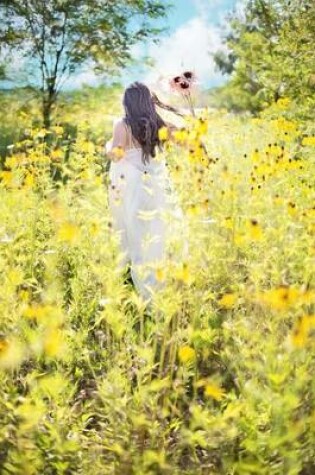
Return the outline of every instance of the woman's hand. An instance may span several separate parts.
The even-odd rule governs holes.
[[[171,134],[174,131],[178,130],[178,127],[173,124],[169,122],[165,122],[166,126]]]
[[[165,121],[165,126],[167,129],[168,134],[168,139],[172,141],[174,140],[174,138],[173,133],[179,130],[179,127],[176,126],[172,123]]]

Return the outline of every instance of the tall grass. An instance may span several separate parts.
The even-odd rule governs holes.
[[[0,464],[3,474],[136,474],[309,475],[314,473],[315,421],[313,364],[314,360],[314,138],[305,136],[308,128],[284,117],[287,104],[280,103],[257,119],[229,116],[223,111],[212,112],[202,120],[188,121],[165,151],[170,175],[186,220],[177,223],[168,245],[168,260],[155,272],[166,285],[155,297],[153,309],[149,313],[132,285],[118,269],[118,245],[108,210],[106,165],[96,117],[80,117],[69,155],[63,127],[56,125],[47,141],[47,132],[33,126],[28,136],[11,149],[1,173],[0,232],[0,265],[2,274],[0,361]],[[189,257],[185,260],[181,254],[184,224],[188,226]],[[205,157],[199,145],[202,138],[210,156]]]

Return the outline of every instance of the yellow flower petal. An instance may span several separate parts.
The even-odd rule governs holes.
[[[233,307],[237,301],[238,297],[239,296],[235,293],[225,293],[218,302],[221,307],[228,309],[233,308]]]
[[[210,397],[218,401],[222,399],[224,395],[224,390],[218,386],[214,384],[207,384],[205,387],[204,392],[205,396]]]
[[[187,364],[187,363],[195,360],[196,356],[195,350],[191,347],[186,345],[180,348],[179,347],[178,354],[179,359],[183,364]]]

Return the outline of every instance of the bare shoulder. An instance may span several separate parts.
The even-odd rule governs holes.
[[[128,132],[127,131],[126,125],[124,120],[122,119],[124,118],[118,118],[114,121],[113,128],[113,132],[114,140],[115,142],[119,141],[122,142],[121,145],[125,144]]]
[[[116,128],[121,129],[126,129],[126,124],[123,118],[121,117],[114,119],[113,124],[113,126],[116,130]]]

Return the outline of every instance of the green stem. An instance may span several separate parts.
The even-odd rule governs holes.
[[[190,95],[190,91],[187,97],[188,97],[188,100],[190,105],[190,109],[193,117],[197,117],[196,116],[193,103],[191,93]]]

